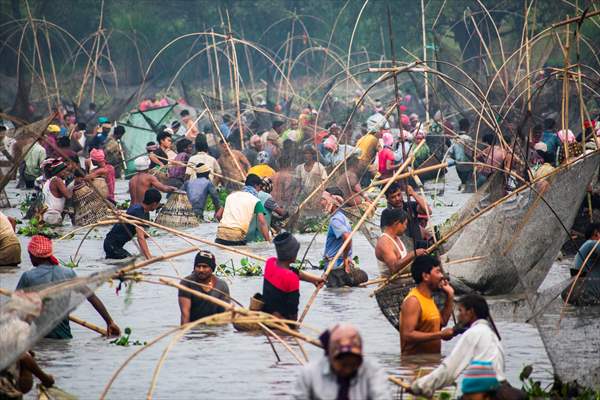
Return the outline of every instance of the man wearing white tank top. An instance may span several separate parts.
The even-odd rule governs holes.
[[[410,263],[416,256],[426,254],[425,249],[419,248],[409,253],[399,237],[406,231],[408,224],[407,213],[399,208],[388,208],[383,211],[380,224],[383,232],[377,242],[375,250],[375,254],[378,261],[380,276],[386,278],[394,274]]]

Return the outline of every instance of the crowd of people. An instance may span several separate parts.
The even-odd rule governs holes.
[[[582,142],[569,129],[556,130],[556,121],[550,117],[534,127],[524,155],[505,145],[519,140],[508,131],[504,136],[487,132],[477,138],[469,120],[461,117],[456,127],[438,111],[430,121],[421,121],[416,113],[404,113],[397,121],[378,100],[372,112],[354,135],[343,128],[344,121],[329,121],[320,129],[317,111],[307,106],[296,119],[271,121],[270,128],[260,133],[257,119],[242,121],[225,113],[221,123],[200,127],[187,110],[181,111],[179,122],[159,128],[155,140],[146,144],[147,154],[134,155],[135,173],[129,177],[130,204],[125,214],[142,224],[116,223],[107,234],[103,246],[107,259],[126,259],[132,255],[124,246],[135,237],[144,258],[152,258],[143,223],[161,205],[162,193],[185,192],[198,220],[207,220],[207,200],[213,202],[217,224],[215,242],[230,247],[261,240],[274,243],[276,255],[265,262],[262,292],[263,311],[284,319],[297,320],[300,297],[300,280],[327,287],[357,286],[367,278],[353,261],[352,216],[347,210],[371,204],[367,191],[373,180],[390,178],[409,157],[414,158],[411,168],[416,169],[434,159],[436,163],[447,158],[455,165],[463,191],[482,186],[496,170],[505,173],[519,165],[528,166],[533,180],[549,173],[569,157],[585,151],[576,146]],[[408,391],[426,396],[451,383],[464,371],[462,388],[465,398],[522,398],[507,382],[504,370],[505,352],[485,299],[473,294],[458,298],[458,325],[446,328],[454,309],[455,293],[442,272],[440,259],[426,253],[434,237],[429,224],[432,209],[412,185],[403,181],[390,184],[385,193],[387,204],[380,217],[381,234],[374,247],[380,275],[387,278],[409,265],[415,285],[402,302],[400,318],[400,348],[403,356],[441,353],[441,342],[460,336],[453,350],[431,374],[413,381]],[[75,191],[84,185],[92,186],[107,204],[115,204],[115,180],[125,176],[127,155],[120,140],[127,134],[125,127],[97,114],[92,104],[86,116],[95,120],[91,128],[68,113],[48,126],[42,140],[35,141],[25,155],[18,177],[18,187],[38,190],[43,203],[38,213],[47,225],[61,225],[65,216],[78,213]],[[390,398],[384,376],[376,364],[364,358],[362,338],[355,327],[340,323],[321,335],[325,356],[303,369],[294,390],[294,398]],[[323,259],[332,268],[325,276],[313,275],[295,266],[301,244],[290,232],[275,230],[303,205],[328,219]],[[34,235],[27,247],[34,268],[22,274],[16,290],[72,279],[76,273],[60,265],[53,255],[51,239]],[[191,273],[180,284],[229,303],[229,284],[214,275],[217,263],[215,255],[205,250],[196,255]],[[178,297],[182,325],[223,311],[222,307],[180,289]],[[0,213],[0,264],[15,265],[20,263],[20,243],[15,234],[15,220]],[[92,293],[87,298],[106,322],[109,335],[121,332],[100,300]],[[44,385],[52,385],[53,379],[39,370],[29,352],[19,362],[21,374],[34,370]],[[68,320],[64,320],[47,337],[66,339],[71,337]],[[586,145],[595,145],[595,121],[587,121],[581,136],[588,138]],[[435,291],[443,293],[445,305],[440,308],[432,299]],[[145,110],[165,106],[147,99]],[[589,235],[594,244],[599,238],[597,226]],[[229,191],[224,203],[219,196],[219,189]],[[412,250],[403,242],[407,237],[412,243]]]

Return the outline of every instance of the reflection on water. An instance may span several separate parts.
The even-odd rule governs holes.
[[[236,332],[231,326],[198,328],[187,333],[173,349],[162,368],[155,393],[155,398],[203,398],[220,399],[247,398],[252,394],[260,393],[266,398],[288,395],[299,369],[293,358],[280,344],[274,344],[282,360],[278,363],[264,335]],[[366,354],[381,364],[385,371],[412,379],[418,369],[434,367],[440,360],[421,357],[400,359],[398,333],[382,315],[374,298],[370,297],[371,289],[322,289],[306,319],[306,324],[320,330],[340,321],[347,321],[357,325],[363,335]],[[42,365],[54,376],[60,387],[83,398],[97,398],[113,373],[138,346],[120,347],[79,326],[72,324],[74,339],[68,342],[42,341],[35,349]],[[125,289],[117,295],[114,286],[104,285],[96,292],[121,328],[132,327],[131,340],[148,341],[178,324],[180,318],[176,290],[168,287],[135,283],[129,295]],[[551,380],[551,367],[536,328],[524,323],[515,323],[510,319],[496,318],[506,352],[506,366],[508,379],[517,386],[519,373],[524,365],[535,364],[534,378],[544,381]],[[141,398],[147,392],[153,371],[162,352],[169,342],[168,337],[146,351],[128,365],[111,390],[109,398]],[[101,242],[109,228],[101,228],[82,247],[82,260],[77,271],[79,275],[86,275],[105,267]],[[437,223],[455,212],[467,196],[456,192],[457,183],[453,169],[442,200],[447,206],[434,208],[434,218]],[[232,296],[246,305],[253,294],[262,289],[262,279],[233,277],[230,286]],[[178,273],[184,276],[191,272],[194,254],[188,254],[169,262],[152,265],[147,271],[171,275]],[[354,252],[360,256],[361,266],[373,279],[377,274],[377,266],[372,247],[360,235],[353,240]],[[54,246],[59,259],[66,259],[75,252],[82,235]],[[14,288],[21,272],[30,268],[29,262],[24,262],[21,270],[0,274],[1,287]],[[89,304],[85,302],[73,314],[102,326],[102,320]],[[161,235],[157,239],[164,251],[172,251],[189,245],[171,236]],[[307,256],[316,265],[324,248],[324,235],[319,235]],[[212,240],[216,230],[216,224],[204,224],[188,232]],[[247,246],[247,250],[263,256],[275,255],[272,246],[258,243]],[[311,284],[301,282],[301,310],[315,288]],[[237,264],[241,257],[230,253],[217,251],[219,264],[232,258]],[[321,350],[305,344],[306,351],[313,360],[321,356]],[[299,235],[302,253],[313,236]],[[118,182],[118,199],[126,198],[124,182]],[[443,353],[448,354],[456,340],[443,343]],[[550,276],[562,276],[563,267],[558,265]],[[23,245],[23,261],[28,259]],[[151,244],[154,255],[160,251]],[[18,215],[18,211],[12,209],[10,215]],[[132,252],[136,248],[130,243],[128,247]],[[318,335],[305,329],[306,334]]]

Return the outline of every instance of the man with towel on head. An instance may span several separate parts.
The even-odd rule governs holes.
[[[131,198],[130,206],[131,205],[141,204],[146,192],[150,189],[153,188],[166,193],[174,192],[177,188],[165,185],[160,182],[156,176],[150,174],[149,171],[151,162],[148,156],[140,156],[135,161],[136,174],[129,180],[129,190]]]
[[[64,179],[69,175],[69,171],[65,162],[61,158],[56,159],[47,159],[44,168],[44,175],[48,178],[43,184],[42,189],[42,193],[44,197],[45,210],[43,216],[43,221],[48,224],[53,225],[62,225],[63,213],[66,199],[72,198],[72,191],[67,188]]]
[[[107,199],[116,205],[115,196],[115,168],[106,162],[104,150],[95,148],[90,151],[90,157],[89,172],[85,179],[90,182],[92,182],[98,178],[103,178],[106,182],[108,190]]]
[[[215,276],[216,262],[215,256],[210,252],[201,250],[196,255],[192,274],[180,281],[181,285],[193,290],[203,293],[229,303],[230,302],[229,287],[225,281]],[[178,300],[181,313],[181,325],[218,313],[225,312],[224,308],[209,301],[201,298],[185,290],[179,289],[178,296]]]
[[[185,182],[182,188],[186,193],[196,216],[200,221],[204,220],[204,215],[203,215],[206,205],[207,198],[210,196],[214,206],[215,213],[219,211],[222,207],[219,198],[215,185],[211,182],[210,177],[211,170],[206,164],[198,163],[194,169],[195,173],[195,178],[191,178]]]
[[[273,242],[275,245],[277,256],[267,259],[264,272],[262,300],[264,304],[262,311],[269,313],[281,318],[296,321],[298,316],[299,296],[300,280],[312,283],[316,286],[322,285],[325,281],[322,277],[307,273],[291,266],[296,260],[300,246],[296,238],[289,232],[284,232],[274,237]]]
[[[34,235],[31,239],[28,245],[28,252],[34,268],[23,273],[15,289],[28,291],[27,289],[31,288],[35,289],[39,286],[70,280],[77,277],[73,269],[61,266],[53,254],[53,248],[51,239],[41,235]],[[120,335],[120,330],[113,320],[102,302],[92,291],[86,298],[105,321],[107,325],[107,332],[109,336]],[[72,338],[69,322],[68,318],[65,318],[44,337],[54,339],[68,339]]]

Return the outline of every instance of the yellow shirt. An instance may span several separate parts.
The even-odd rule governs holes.
[[[361,154],[359,158],[360,161],[368,162],[370,163],[377,150],[378,140],[376,136],[372,134],[366,134],[360,138],[357,142],[356,147],[361,150]]]
[[[418,301],[420,306],[420,315],[415,330],[429,333],[440,332],[441,328],[441,315],[432,297],[428,297],[424,295],[415,286],[407,295],[404,300],[414,296]],[[413,343],[407,343],[401,336],[401,350],[403,355],[419,354],[424,353],[441,353],[441,339],[437,339],[423,342]]]
[[[273,176],[276,172],[276,171],[271,168],[268,164],[260,164],[250,168],[248,171],[248,174],[253,174],[257,175],[262,178],[269,178]]]

